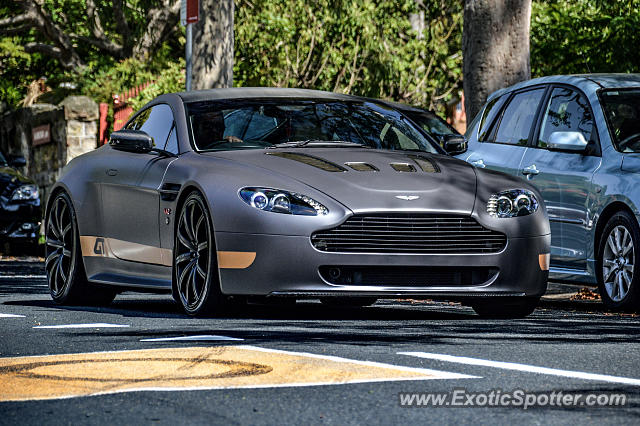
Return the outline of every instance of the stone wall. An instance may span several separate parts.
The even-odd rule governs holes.
[[[63,167],[74,158],[97,147],[97,123],[99,112],[98,105],[88,97],[82,96],[71,96],[64,99],[59,105],[45,104],[38,104],[5,113],[0,117],[0,148],[5,154],[14,155],[23,155],[28,163],[23,169],[23,173],[35,180],[39,186],[43,200],[47,197],[51,187],[58,178]],[[32,129],[39,126],[50,124],[50,142],[34,146],[32,139]]]

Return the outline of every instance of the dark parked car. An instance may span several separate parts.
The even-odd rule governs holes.
[[[31,180],[19,172],[18,168],[26,165],[23,157],[7,157],[0,152],[0,242],[12,245],[16,244],[33,247],[38,246],[39,232],[42,215],[38,186]]]
[[[539,189],[547,205],[551,227],[551,277],[556,279],[598,284],[604,303],[613,308],[640,309],[640,274],[634,265],[640,265],[640,119],[640,74],[591,74],[587,75],[545,77],[521,83],[493,94],[468,129],[469,151],[459,156],[477,167],[497,170],[526,178]]]
[[[412,121],[420,129],[425,133],[428,138],[441,147],[448,153],[452,155],[463,153],[467,148],[466,138],[439,116],[431,111],[401,103],[385,101],[385,103],[391,106],[400,112]]]
[[[483,316],[523,316],[532,312],[546,288],[549,230],[545,207],[536,191],[522,179],[477,169],[444,153],[400,113],[384,104],[344,95],[297,89],[217,89],[160,96],[137,112],[121,131],[113,133],[109,144],[70,161],[48,199],[46,228],[47,254],[45,265],[52,298],[59,303],[85,302],[108,303],[122,287],[171,292],[187,313],[195,315],[224,308],[230,296],[242,300],[245,296],[319,300],[328,304],[368,305],[378,298],[414,297],[464,300]]]

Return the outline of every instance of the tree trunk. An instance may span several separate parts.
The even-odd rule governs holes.
[[[468,122],[478,113],[489,95],[496,90],[530,78],[530,58],[529,35],[531,12],[531,0],[465,0],[463,31],[463,65],[465,106]]]
[[[200,0],[200,21],[193,26],[193,62],[192,85],[194,90],[224,87],[233,87],[234,34],[234,0]]]

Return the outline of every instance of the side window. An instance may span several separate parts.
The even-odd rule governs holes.
[[[153,138],[155,147],[164,147],[165,145],[174,121],[173,115],[170,107],[165,104],[158,104],[140,114],[135,121],[136,125],[131,129],[138,130],[143,130]],[[146,117],[143,122],[141,118],[144,114]]]
[[[148,119],[151,112],[151,108],[148,108],[142,112],[132,121],[127,125],[126,124],[125,129],[130,130],[137,130],[141,128],[141,127],[146,121]]]
[[[538,106],[546,89],[541,88],[519,93],[513,96],[503,113],[499,126],[492,141],[495,142],[516,145],[527,145],[530,132]]]
[[[486,141],[490,133],[491,125],[495,120],[506,100],[509,96],[507,94],[495,98],[488,102],[486,106],[482,112],[482,117],[480,123],[478,134],[478,141]]]
[[[542,148],[546,147],[550,137],[553,132],[576,131],[582,133],[586,141],[590,141],[593,133],[593,116],[587,99],[580,93],[567,88],[555,88],[552,93],[542,121],[539,138],[537,142],[537,146]]]
[[[177,133],[175,124],[174,124],[171,129],[169,137],[167,140],[166,145],[164,149],[172,153],[177,154],[179,153],[178,142],[177,137]]]

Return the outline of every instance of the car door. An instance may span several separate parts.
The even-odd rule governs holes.
[[[167,168],[174,158],[159,155],[155,153],[135,153],[111,149],[108,154],[109,164],[102,187],[103,220],[104,234],[110,249],[116,257],[126,260],[146,263],[170,265],[171,259],[167,250],[161,250],[159,226],[160,214],[160,196],[158,191]],[[143,130],[153,138],[155,147],[177,152],[177,144],[175,137],[173,112],[167,104],[158,104],[141,112],[126,128],[130,129]]]
[[[508,94],[493,100],[487,106],[480,124],[480,130],[478,136],[478,143],[471,145],[472,153],[466,158],[469,162],[477,167],[495,170],[514,175],[518,174],[522,158],[526,150],[534,126],[535,118],[544,95],[546,87],[536,87],[519,91],[510,96]]]
[[[586,268],[586,252],[591,218],[588,215],[593,174],[601,163],[600,149],[591,108],[586,97],[576,89],[566,86],[554,86],[548,96],[532,146],[523,157],[520,173],[539,189],[546,203],[551,227],[551,262],[552,266],[579,269]],[[585,152],[563,152],[547,150],[547,143],[552,133],[560,131],[580,131],[589,143]]]

